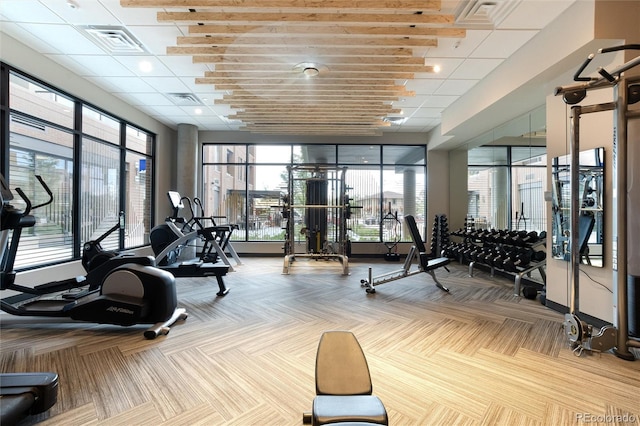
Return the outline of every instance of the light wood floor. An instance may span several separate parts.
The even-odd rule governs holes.
[[[225,278],[231,291],[226,297],[216,297],[217,286],[209,279],[177,279],[180,306],[187,308],[190,318],[173,328],[169,335],[152,341],[143,339],[142,329],[53,322],[43,325],[2,315],[0,371],[56,371],[60,377],[59,402],[38,421],[44,425],[299,425],[314,396],[314,360],[318,339],[324,330],[341,329],[354,331],[367,356],[376,395],[384,402],[393,425],[581,425],[600,417],[598,424],[640,424],[640,361],[628,362],[608,353],[574,357],[561,328],[562,316],[533,301],[512,296],[512,281],[480,271],[468,278],[466,267],[453,264],[450,273],[440,268],[436,275],[452,291],[448,294],[436,288],[428,275],[421,274],[377,287],[377,294],[367,295],[358,283],[372,264],[375,274],[401,265],[352,259],[350,276],[342,276],[339,263],[301,259],[293,263],[291,275],[282,275],[282,258],[243,258],[244,264]]]

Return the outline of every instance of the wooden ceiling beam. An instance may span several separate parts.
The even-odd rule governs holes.
[[[403,57],[401,56],[412,57],[414,52],[409,48],[379,48],[374,46],[370,47],[353,48],[343,47],[332,48],[324,47],[280,47],[271,49],[244,47],[235,47],[231,48],[221,47],[210,47],[198,46],[194,47],[184,46],[168,46],[166,50],[167,55],[224,55],[225,57],[234,56],[248,56],[252,57],[261,56],[296,56],[322,58],[322,57],[359,56],[367,57],[374,56]]]
[[[378,47],[382,46],[389,47],[437,47],[437,40],[433,38],[410,39],[404,38],[362,38],[327,36],[325,37],[310,37],[305,35],[302,28],[302,32],[294,36],[279,38],[233,37],[228,37],[220,36],[210,37],[206,36],[196,37],[181,36],[177,38],[177,46],[200,46],[204,45],[214,47],[220,46],[251,47],[270,47],[303,46],[307,48],[335,46],[340,47]]]
[[[310,85],[314,87],[333,86],[345,86],[386,88],[387,87],[404,87],[404,86],[394,84],[396,80],[361,80],[357,79],[349,80],[345,80],[326,78],[315,79]],[[202,84],[214,84],[216,88],[228,85],[232,85],[236,87],[245,87],[250,88],[256,86],[274,86],[279,85],[292,84],[291,79],[284,78],[280,79],[249,79],[219,78],[207,78],[207,81],[214,81]],[[293,82],[294,86],[302,83]],[[231,89],[222,89],[225,90],[233,90]]]
[[[243,123],[264,124],[328,124],[347,124],[352,125],[365,124],[369,124],[373,126],[380,127],[385,125],[386,121],[382,121],[379,116],[369,119],[362,119],[355,117],[327,117],[323,116],[291,117],[284,117],[280,116],[271,118],[267,117],[262,118],[260,117],[246,119],[244,118],[240,119]]]
[[[283,100],[273,99],[253,99],[242,98],[233,100],[221,99],[214,99],[214,105],[227,105],[233,108],[245,108],[253,106],[264,106],[274,108],[295,108],[309,106],[320,106],[331,107],[329,106],[343,107],[348,106],[353,108],[372,107],[387,105],[385,102],[393,102],[389,100],[386,100],[375,103],[369,99],[359,100],[354,99],[324,100],[323,101],[306,99]]]
[[[194,63],[217,64],[221,63],[230,64],[243,64],[248,63],[252,64],[273,65],[282,65],[287,62],[292,69],[299,62],[300,57],[289,56],[267,57],[269,56],[247,57],[243,56],[207,55],[198,55],[193,57],[192,62]],[[370,65],[425,65],[425,58],[409,56],[395,57],[363,57],[359,56],[355,57],[345,56],[339,57],[324,57],[322,61],[323,65],[328,66],[344,64],[345,65],[353,64]]]
[[[395,10],[391,13],[362,13],[357,9],[352,13],[319,13],[313,12],[309,13],[297,12],[288,13],[274,12],[224,12],[220,11],[212,12],[157,12],[157,21],[162,22],[187,23],[225,23],[236,22],[241,24],[270,23],[285,23],[306,25],[310,23],[321,24],[346,24],[367,26],[371,24],[386,25],[453,25],[455,21],[454,15],[446,14],[430,14],[402,13]],[[369,8],[363,10],[369,11]]]
[[[387,73],[406,72],[413,73],[417,72],[428,73],[434,72],[434,67],[429,65],[378,65],[374,67],[367,64],[362,65],[356,64],[350,64],[348,65],[333,65],[325,71],[321,65],[317,66],[320,72],[321,76],[329,76],[333,73],[358,73],[359,75],[363,73]],[[294,72],[292,67],[288,64],[274,64],[267,66],[260,64],[226,64],[224,63],[215,65],[215,71],[205,71],[204,77],[212,77],[221,72],[232,73],[236,72],[241,73],[248,73],[252,72],[265,73],[269,74],[282,72],[304,77],[301,71]]]
[[[304,94],[288,94],[290,93],[279,94],[275,93],[271,96],[259,96],[254,93],[234,93],[230,95],[223,95],[223,100],[236,100],[250,98],[261,98],[266,100],[281,99],[285,101],[298,99],[318,101],[331,101],[342,102],[348,99],[353,100],[368,100],[391,101],[400,99],[398,95],[390,94],[375,94],[371,95],[363,94],[349,94],[345,93],[339,94],[324,94],[320,93]]]
[[[317,91],[321,92],[328,91],[338,91],[342,92],[347,91],[380,91],[398,93],[409,93],[404,86],[395,85],[387,86],[355,85],[343,85],[327,84],[319,85],[313,84],[306,88],[303,85],[283,83],[249,85],[247,84],[214,84],[216,90],[249,91],[251,92],[258,91],[262,92],[267,91],[293,91],[297,92],[307,90]]]
[[[308,25],[303,27],[290,25],[238,25],[226,23],[219,24],[188,25],[188,34],[211,35],[240,35],[244,37],[278,37],[291,34],[299,34],[302,30],[306,36],[317,35],[348,35],[352,37],[380,37],[393,36],[417,38],[425,37],[464,38],[467,30],[463,28],[439,27],[395,26],[382,26],[373,24],[369,26],[325,25],[326,26]]]
[[[291,79],[297,75],[290,73],[278,73],[268,74],[255,72],[247,74],[221,72],[212,77],[197,77],[196,80],[201,82],[198,84],[215,84],[215,79],[226,78],[235,79],[239,80],[244,79],[256,80],[263,79]],[[353,73],[331,73],[329,78],[337,80],[351,80],[355,77],[362,77],[363,80],[408,80],[414,78],[414,73],[406,72],[389,72],[385,73],[367,72],[361,72],[356,75]],[[321,74],[318,79],[324,78]]]
[[[247,131],[258,134],[265,135],[293,135],[316,136],[380,136],[384,133],[379,129],[365,130],[352,130],[340,128],[321,130],[317,129],[311,130],[284,129],[278,130],[260,129],[254,130],[243,128],[238,129],[240,130]]]
[[[183,8],[192,9],[197,8],[216,9],[225,8],[276,8],[281,9],[292,8],[359,10],[361,9],[386,11],[384,10],[434,11],[441,10],[441,0],[356,0],[352,1],[344,0],[120,0],[120,6],[125,7],[156,8]]]
[[[329,112],[350,113],[354,111],[354,108],[342,105],[312,106],[305,106],[307,107],[298,106],[294,108],[290,106],[285,106],[275,107],[264,105],[256,105],[248,107],[242,106],[231,106],[232,109],[239,110],[235,114],[242,112],[251,112],[256,114],[263,113],[270,113],[276,110],[280,115],[281,113],[290,114],[298,113],[309,114],[313,114]],[[392,108],[392,105],[385,105],[375,107],[371,106],[367,107],[365,106],[357,109],[357,113],[378,114],[384,115],[395,114],[402,114],[402,109],[398,108]]]
[[[312,128],[317,129],[324,129],[329,130],[338,127],[344,127],[352,130],[361,129],[375,129],[379,127],[389,127],[391,123],[383,122],[380,125],[368,123],[356,124],[321,123],[316,124],[312,123],[287,123],[285,119],[281,124],[250,124],[245,127],[248,128],[268,127],[273,130],[278,129],[308,129]]]
[[[368,89],[364,88],[360,89],[353,88],[339,89],[335,90],[329,87],[321,89],[297,90],[295,88],[278,86],[279,87],[257,87],[253,90],[249,90],[245,87],[238,87],[234,89],[216,86],[216,90],[231,90],[235,94],[250,94],[254,96],[268,96],[278,92],[283,96],[292,97],[319,96],[340,95],[349,96],[353,95],[374,97],[378,95],[389,96],[411,97],[415,96],[415,92],[411,91],[394,89],[388,90]]]

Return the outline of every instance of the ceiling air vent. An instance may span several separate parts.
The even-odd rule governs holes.
[[[204,105],[202,101],[193,93],[169,93],[165,95],[176,105],[179,106],[199,106]]]
[[[475,28],[492,29],[499,25],[523,0],[465,0],[460,3],[455,13],[456,19],[456,24],[470,28]]]
[[[90,25],[78,27],[89,39],[108,53],[115,55],[139,54],[148,52],[141,42],[125,28],[121,26],[101,26]]]

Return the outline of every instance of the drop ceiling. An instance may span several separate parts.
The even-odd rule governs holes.
[[[268,134],[351,135],[377,135],[388,132],[428,132],[438,126],[444,111],[539,33],[574,1],[570,0],[427,0],[419,1],[289,0],[1,0],[0,5],[0,31],[7,34],[172,128],[181,123],[195,124],[200,130],[245,131]]]

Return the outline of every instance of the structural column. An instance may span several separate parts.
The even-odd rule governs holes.
[[[403,172],[403,209],[404,215],[415,215],[416,209],[416,174],[415,169],[411,168],[405,168]]]
[[[198,128],[194,124],[178,124],[177,133],[177,147],[176,151],[177,155],[176,161],[177,165],[177,186],[176,190],[182,194],[191,198],[198,194],[197,184],[198,166]]]

